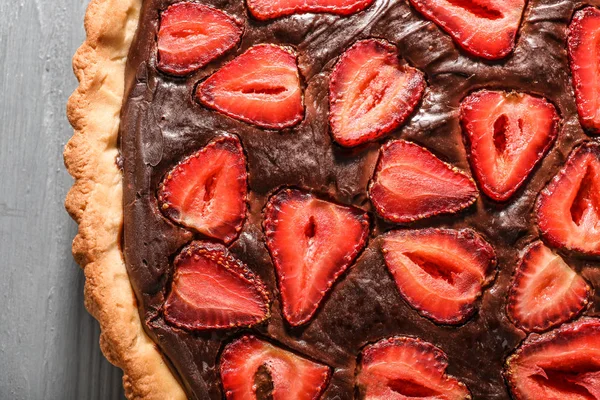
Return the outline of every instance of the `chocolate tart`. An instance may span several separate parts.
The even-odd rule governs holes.
[[[577,50],[585,40],[575,36],[575,28],[588,29],[593,20],[580,22],[599,1],[506,0],[501,2],[452,0],[356,1],[343,10],[312,8],[274,12],[264,0],[186,2],[216,10],[234,21],[230,43],[206,59],[183,60],[183,67],[159,52],[161,23],[166,24],[168,9],[181,0],[91,0],[85,19],[87,38],[72,61],[80,86],[69,100],[67,114],[76,132],[65,148],[65,165],[76,181],[66,200],[67,210],[79,225],[72,252],[86,273],[85,306],[101,325],[100,347],[109,361],[124,370],[125,395],[130,399],[351,398],[599,399],[600,344],[600,270],[595,235],[600,207],[595,194],[596,165],[600,157],[594,129],[579,98],[593,81],[572,78],[572,68],[582,71],[581,52],[600,63],[592,47]],[[219,102],[220,88],[247,55],[263,51],[263,64],[245,67],[252,72],[290,56],[297,68],[271,80],[297,82],[297,101],[267,112]],[[359,136],[360,101],[345,108],[341,89],[359,90],[343,64],[363,56],[383,72],[372,80],[410,76],[414,81],[399,110],[366,122]],[[504,187],[489,176],[489,153],[479,153],[478,113],[492,102],[502,115],[494,117],[492,134],[532,130],[531,142],[535,159]],[[217,190],[238,192],[237,219],[216,226],[192,219],[177,201],[178,180],[195,179],[216,165],[234,180]],[[292,233],[294,224],[307,220],[313,224],[302,233],[322,239],[321,226],[331,227],[331,243],[317,243],[333,262],[312,259],[317,266],[332,267],[307,306],[295,306],[302,291],[294,286],[295,261],[301,260]],[[202,256],[209,271],[244,289],[244,316],[215,317],[208,304],[222,295],[214,285],[184,277]],[[434,193],[447,173],[463,181],[455,189],[439,188],[446,205],[404,202],[421,187],[412,174],[385,175],[391,167],[437,168],[426,183]],[[436,303],[436,289],[423,301],[423,281],[408,279],[418,267],[454,291],[462,278],[477,290]],[[447,3],[491,22],[482,27],[482,43],[473,43],[440,8]],[[422,262],[413,254],[440,238],[453,245]],[[393,369],[393,361],[404,362],[410,350],[433,365],[409,364],[414,374]],[[560,358],[565,342],[588,349],[581,362]],[[569,221],[589,231],[563,234],[560,206],[569,212]],[[501,49],[492,48],[506,37],[485,43],[496,31],[509,36]],[[389,365],[382,378],[372,365],[380,358]],[[556,269],[535,281],[542,263]],[[542,356],[556,359],[553,365],[540,367]],[[574,191],[564,182],[581,175]],[[214,164],[209,156],[220,151],[224,158]],[[295,376],[274,365],[298,368]],[[531,298],[532,285],[546,303]],[[564,288],[575,298],[554,296]],[[501,154],[510,143],[493,144]],[[247,366],[255,353],[263,361]],[[240,375],[238,368],[249,368],[250,376]],[[543,374],[526,373],[542,367]],[[184,169],[193,174],[175,176]]]

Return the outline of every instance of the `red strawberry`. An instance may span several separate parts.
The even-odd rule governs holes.
[[[223,244],[195,241],[185,247],[175,259],[174,264],[175,271],[171,289],[164,307],[164,314],[167,321],[179,327],[192,330],[218,329],[254,325],[269,318],[269,299],[266,288],[262,281],[239,260],[233,257]]]
[[[381,340],[374,344],[368,346],[363,350],[357,380],[360,398],[394,400],[422,399],[466,400],[472,398],[465,384],[446,374],[448,363],[447,357],[443,351],[432,344],[419,339],[407,337],[394,337]]]
[[[422,97],[425,87],[425,80],[421,71],[399,62],[397,48],[384,40],[370,39],[357,42],[341,56],[332,73],[329,86],[330,123],[333,137],[340,145],[349,147],[375,140],[400,126],[412,112]]]
[[[491,282],[494,276],[496,262],[493,248],[479,235],[472,230],[424,229],[422,230],[401,230],[391,231],[384,235],[382,247],[386,264],[394,279],[402,297],[421,314],[439,323],[448,324],[458,324],[463,322],[476,311],[476,301],[482,294],[483,288]]]
[[[445,31],[468,53],[490,60],[499,59],[506,56],[514,49],[516,37],[526,0],[409,0],[416,9],[438,25]]]
[[[540,161],[557,137],[559,117],[554,106],[544,99],[521,93],[482,90],[467,97],[461,104],[461,120],[466,139],[470,146],[470,163],[482,190],[491,198],[498,201],[507,201],[523,183],[536,164]]]
[[[240,23],[223,12],[207,5],[193,2],[180,2],[170,6],[162,13],[158,35],[158,69],[166,73],[179,76],[186,75],[204,66],[234,47],[240,40],[243,30]]]
[[[369,194],[372,202],[378,213],[385,218],[393,222],[404,223],[444,213],[455,213],[473,204],[479,195],[474,182],[468,175],[448,164],[443,162],[423,147],[403,140],[389,141],[382,147],[374,176],[369,187]]]
[[[516,271],[508,297],[507,312],[511,320],[519,327],[529,332],[533,331],[540,332],[569,320],[582,311],[588,303],[591,290],[583,278],[568,266],[562,258],[544,245],[540,240],[527,247]]]
[[[292,326],[302,325],[310,320],[326,294],[337,279],[352,263],[364,246],[369,232],[369,224],[368,215],[361,210],[321,200],[309,193],[294,189],[283,189],[271,197],[265,209],[264,227],[266,236],[266,243],[276,268],[282,301],[284,316]]]
[[[266,20],[290,15],[300,13],[328,13],[340,15],[350,15],[363,10],[373,3],[374,0],[247,0],[247,4],[250,12],[257,20]]]
[[[552,246],[564,248],[585,254],[596,256],[600,255],[600,145],[592,142],[581,146],[572,152],[563,168],[544,189],[539,195],[536,205],[538,226],[543,236]]]
[[[295,54],[290,49],[274,45],[266,44],[254,46],[227,64],[199,85],[196,94],[198,101],[205,106],[212,108],[231,117],[268,129],[281,129],[296,125],[302,120],[304,112],[300,81],[296,58]]]
[[[320,398],[328,383],[332,372],[328,366],[312,361],[252,336],[247,335],[236,340],[226,346],[221,356],[220,369],[225,396],[229,400],[252,400],[265,398],[276,400],[316,400]],[[261,379],[261,372],[267,372],[268,379]],[[269,392],[264,396],[258,396],[261,390]]]
[[[578,111],[581,125],[592,134],[600,134],[600,77],[598,73],[600,66],[600,53],[598,47],[598,40],[600,36],[600,10],[594,7],[588,7],[576,12],[569,28],[568,43],[568,48]]]
[[[202,149],[183,160],[172,170],[168,173],[159,188],[158,195],[159,205],[162,211],[172,220],[205,235],[228,243],[235,239],[242,227],[246,212],[247,180],[246,160],[239,139],[235,136],[225,136],[214,140]]]
[[[515,400],[600,400],[600,319],[585,318],[577,322],[566,324],[555,330],[541,335],[532,335],[523,344],[506,362],[505,375]]]

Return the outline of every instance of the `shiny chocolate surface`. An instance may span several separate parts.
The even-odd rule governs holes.
[[[218,367],[220,350],[241,330],[225,330],[191,333],[167,324],[161,312],[173,273],[171,261],[180,249],[198,235],[172,224],[157,208],[156,190],[165,173],[182,158],[206,145],[212,138],[225,134],[238,134],[247,155],[249,175],[248,216],[240,236],[229,248],[267,283],[273,300],[270,320],[250,331],[335,368],[324,399],[353,399],[355,368],[361,347],[386,337],[403,334],[418,337],[439,346],[449,357],[448,373],[465,382],[475,399],[510,399],[502,374],[505,359],[527,335],[509,322],[505,311],[508,286],[521,249],[538,237],[533,206],[538,192],[555,175],[573,147],[591,138],[584,134],[577,117],[566,48],[567,28],[574,10],[585,4],[577,1],[533,0],[526,6],[514,53],[497,62],[488,62],[468,56],[433,23],[421,16],[404,0],[378,0],[363,12],[347,17],[322,14],[296,15],[266,22],[253,21],[241,0],[206,1],[243,21],[245,30],[240,46],[186,78],[171,77],[156,70],[156,38],[160,13],[173,1],[145,0],[137,35],[130,53],[126,78],[128,95],[122,111],[121,144],[124,175],[124,219],[123,252],[145,327],[180,378],[191,399],[222,398]],[[483,88],[514,90],[543,96],[555,105],[561,116],[559,139],[516,194],[506,203],[495,203],[481,194],[475,205],[458,214],[428,219],[404,226],[389,224],[377,216],[366,194],[382,142],[398,137],[423,145],[440,158],[469,173],[469,167],[458,117],[460,101],[472,91]],[[324,197],[369,211],[373,221],[367,249],[334,286],[311,322],[300,328],[292,328],[282,319],[274,268],[266,248],[262,228],[263,208],[270,193],[283,185],[307,188]],[[424,318],[403,301],[382,259],[379,235],[388,230],[405,227],[469,227],[478,231],[494,246],[498,259],[498,276],[481,298],[479,312],[461,326],[440,326]],[[339,55],[356,41],[372,37],[383,38],[398,46],[400,57],[426,74],[427,88],[420,106],[404,125],[378,142],[347,150],[333,143],[328,128],[328,77]],[[304,90],[305,118],[299,126],[279,132],[260,129],[199,106],[192,97],[197,83],[258,42],[291,45],[297,52]],[[565,253],[565,259],[595,287],[600,288],[598,263]],[[585,315],[600,315],[600,303],[597,296]]]

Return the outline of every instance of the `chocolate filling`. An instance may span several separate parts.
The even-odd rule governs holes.
[[[222,346],[240,333],[239,329],[192,333],[173,327],[164,320],[161,310],[173,271],[171,261],[180,248],[194,238],[194,234],[169,222],[157,207],[156,190],[165,173],[182,158],[205,146],[213,137],[226,133],[239,135],[247,154],[249,173],[249,213],[240,236],[229,248],[267,283],[274,299],[270,321],[251,330],[335,368],[323,399],[352,399],[356,361],[363,345],[394,335],[417,336],[438,346],[449,356],[448,373],[465,382],[476,399],[510,399],[502,374],[505,359],[526,335],[511,324],[505,313],[507,289],[519,255],[519,250],[538,237],[532,208],[537,194],[560,168],[573,146],[591,138],[585,135],[578,122],[567,57],[566,43],[567,27],[575,9],[585,5],[577,1],[535,0],[527,4],[514,53],[499,62],[487,62],[467,56],[448,36],[403,1],[378,0],[366,10],[349,17],[308,14],[291,16],[264,23],[251,19],[242,0],[211,0],[206,2],[244,21],[245,31],[240,46],[185,79],[172,77],[157,71],[156,39],[160,13],[174,0],[145,0],[137,33],[129,55],[126,77],[127,96],[122,112],[121,137],[124,177],[124,218],[123,249],[127,268],[146,330],[179,376],[191,399],[223,398],[217,363]],[[515,90],[544,96],[556,106],[563,120],[557,142],[518,192],[505,204],[494,203],[482,194],[476,204],[458,215],[423,220],[409,227],[470,227],[480,232],[496,248],[499,274],[492,286],[485,291],[477,314],[460,327],[440,326],[424,318],[404,302],[383,262],[378,235],[396,226],[377,218],[366,192],[381,144],[391,138],[403,138],[423,145],[444,160],[469,172],[458,116],[459,103],[467,94],[482,87]],[[337,282],[311,322],[301,328],[290,328],[282,318],[273,265],[264,244],[261,213],[269,194],[282,185],[301,186],[342,203],[355,205],[370,212],[373,218],[369,246],[344,276]],[[398,46],[401,57],[425,73],[428,84],[422,103],[404,126],[376,143],[349,150],[332,143],[328,128],[328,78],[337,57],[357,40],[374,37],[383,38]],[[199,106],[192,97],[197,83],[256,43],[280,43],[296,48],[304,86],[305,118],[299,126],[281,132],[265,131]],[[600,287],[600,273],[593,263],[570,255],[566,258],[594,287]],[[600,315],[598,295],[585,315]],[[502,148],[502,126],[499,122],[498,147]],[[494,17],[495,10],[481,10]]]

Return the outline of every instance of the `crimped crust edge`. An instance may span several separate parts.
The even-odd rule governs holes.
[[[99,322],[101,330],[100,345],[102,352],[110,362],[124,371],[123,383],[127,399],[185,399],[186,395],[154,343],[145,333],[140,318],[135,297],[128,277],[120,244],[123,219],[122,196],[122,174],[116,163],[121,106],[124,98],[125,68],[128,52],[137,27],[142,0],[90,0],[85,19],[86,40],[73,57],[74,72],[79,82],[79,87],[70,97],[67,108],[67,115],[74,129],[74,134],[65,147],[64,154],[65,166],[75,181],[66,198],[65,207],[80,228],[73,242],[73,255],[84,270],[86,278],[84,295],[86,308]]]

